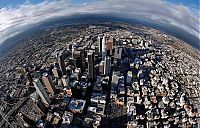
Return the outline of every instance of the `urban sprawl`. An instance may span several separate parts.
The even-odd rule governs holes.
[[[171,36],[165,34],[157,30],[141,26],[132,25],[121,23],[106,23],[90,25],[88,24],[81,24],[57,27],[43,30],[36,33],[26,40],[14,48],[10,50],[7,54],[0,58],[0,89],[1,93],[0,110],[0,127],[5,128],[27,128],[31,127],[46,128],[99,128],[103,127],[114,128],[195,128],[199,127],[199,105],[200,77],[199,72],[200,56],[200,52],[187,44]]]

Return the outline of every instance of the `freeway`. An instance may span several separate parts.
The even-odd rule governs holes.
[[[17,110],[19,109],[19,107],[29,99],[30,95],[28,97],[24,97],[11,109],[4,117],[1,121],[0,124],[0,128],[2,128],[2,126],[3,126],[6,121],[7,123],[7,121],[12,114]],[[2,112],[1,113],[0,111],[1,115],[3,115]]]

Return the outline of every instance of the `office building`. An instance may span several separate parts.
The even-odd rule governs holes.
[[[68,86],[69,81],[69,77],[66,76],[68,75],[64,75],[62,78],[62,82],[64,86]]]
[[[75,47],[73,43],[72,45],[72,50],[71,48],[72,57],[73,59],[74,55]]]
[[[59,78],[59,71],[57,67],[54,67],[52,70],[52,72],[54,76],[54,77]]]
[[[107,43],[107,48],[109,52],[109,55],[112,55],[113,43],[113,37],[111,35]]]
[[[53,84],[52,79],[50,75],[47,74],[49,73],[44,73],[42,77],[43,84],[46,86],[48,92],[52,94],[53,94],[55,89]]]
[[[123,48],[119,47],[115,49],[114,58],[117,59],[121,59],[122,55],[122,49]]]
[[[109,75],[111,66],[111,59],[108,55],[106,58],[105,56],[104,69],[104,75]]]
[[[87,54],[88,62],[88,78],[91,80],[95,79],[94,78],[94,59],[93,52],[92,51],[88,51],[88,56]]]
[[[107,37],[103,36],[102,43],[102,60],[104,60],[104,58],[105,58],[107,54],[106,42],[106,38]]]
[[[33,83],[36,90],[43,102],[47,107],[49,105],[51,101],[47,93],[46,92],[44,87],[38,78],[37,78],[33,80]]]
[[[98,36],[97,40],[98,42],[98,50],[100,54],[102,51],[102,37]]]
[[[82,64],[81,66],[83,70],[84,69],[86,65],[85,54],[85,47],[81,47],[77,50],[81,51],[81,53],[80,58],[82,59],[80,59]]]
[[[64,59],[65,61],[65,56],[63,51],[59,53],[58,57],[58,61],[60,69],[62,73],[62,75],[66,75],[66,70],[65,63]]]
[[[85,106],[86,101],[84,100],[72,98],[70,103],[69,106],[68,106],[71,111],[75,113],[80,113],[81,114],[82,113]]]
[[[101,61],[99,65],[99,72],[100,74],[104,74],[104,61]]]
[[[82,51],[75,50],[73,53],[73,57],[74,65],[75,67],[80,68],[82,67],[81,52]]]

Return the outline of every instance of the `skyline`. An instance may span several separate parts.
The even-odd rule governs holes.
[[[91,0],[88,1],[84,0],[83,1],[77,0],[61,0],[57,1],[51,0],[52,1],[44,0],[46,1],[38,0],[21,0],[17,1],[0,1],[0,18],[1,16],[0,23],[0,45],[4,41],[30,28],[34,25],[47,21],[51,19],[55,19],[61,17],[66,17],[77,13],[82,14],[102,14],[100,13],[109,14],[116,14],[120,17],[126,17],[136,19],[143,19],[148,21],[152,21],[159,24],[172,25],[177,27],[193,35],[199,39],[200,32],[199,30],[200,26],[199,21],[199,5],[197,5],[199,1],[193,1],[185,0],[187,1],[179,0],[175,2],[171,0],[164,1],[162,0],[149,1],[147,0],[127,0],[122,2],[119,0],[105,0],[101,1]]]
[[[156,127],[161,128],[195,128],[200,127],[200,71],[200,21],[199,0],[96,0],[2,0],[0,3],[0,92],[0,128],[115,128],[152,128]]]

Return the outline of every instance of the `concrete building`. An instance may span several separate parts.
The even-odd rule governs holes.
[[[111,58],[107,56],[108,57],[105,57],[104,70],[104,75],[109,75],[111,67]]]
[[[107,43],[107,48],[109,51],[109,55],[112,55],[113,43],[113,37],[111,35]]]
[[[102,51],[102,37],[98,36],[97,40],[98,42],[98,50],[100,54]]]
[[[65,61],[65,56],[63,51],[59,53],[58,57],[58,61],[60,69],[62,73],[62,75],[66,75],[66,70],[65,63],[64,59]]]
[[[62,121],[63,119],[61,126],[61,128],[64,128],[69,127],[69,126],[72,122],[74,116],[73,113],[66,111],[65,111],[62,117]]]
[[[38,78],[37,78],[35,79],[34,79],[33,83],[36,90],[42,100],[44,104],[48,106],[49,105],[51,101],[49,97],[44,88],[44,87]]]
[[[99,65],[99,72],[100,74],[104,74],[104,63],[106,62],[102,61],[101,61]]]
[[[89,51],[87,56],[88,60],[88,78],[91,80],[95,79],[94,78],[94,59],[93,52]]]
[[[47,89],[48,92],[52,94],[53,94],[55,89],[53,84],[52,79],[50,75],[47,74],[49,73],[44,73],[42,77],[42,80]]]
[[[77,113],[82,113],[83,110],[86,102],[85,100],[78,99],[72,98],[72,99],[69,105],[69,108],[72,112]]]
[[[68,86],[69,81],[69,77],[66,76],[68,75],[64,75],[62,78],[62,82],[64,86]]]
[[[106,37],[104,36],[103,35],[102,44],[102,60],[104,60],[104,59],[107,55],[106,41]]]
[[[115,49],[114,58],[117,59],[121,59],[122,55],[122,49],[123,48],[119,47]]]
[[[53,72],[54,77],[59,78],[59,72],[57,71],[59,71],[57,67],[54,67],[52,70],[52,74]]]

